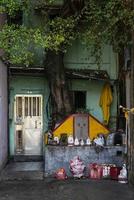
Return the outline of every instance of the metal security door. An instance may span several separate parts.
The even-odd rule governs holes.
[[[40,95],[30,96],[32,95],[28,95],[18,96],[17,94],[16,99],[16,152],[20,152],[19,151],[25,155],[42,155],[42,96]]]
[[[76,115],[74,118],[74,133],[75,137],[79,138],[77,139],[82,139],[86,140],[89,136],[88,137],[89,124],[88,115],[82,114],[80,115]]]

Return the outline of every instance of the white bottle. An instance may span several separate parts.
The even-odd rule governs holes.
[[[107,174],[109,177],[110,173],[110,166],[108,166],[107,169]]]
[[[107,166],[104,166],[103,169],[103,177],[107,177],[108,175]]]

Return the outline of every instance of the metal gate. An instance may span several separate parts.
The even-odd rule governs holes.
[[[75,137],[79,138],[77,139],[82,139],[86,140],[89,136],[88,137],[89,129],[89,120],[88,115],[80,114],[82,115],[76,115],[74,118],[74,133]]]
[[[43,123],[42,116],[42,96],[40,95],[16,95],[15,98],[15,150],[16,154],[20,154],[19,153],[26,155],[41,155],[42,153],[42,128],[43,126],[42,121]]]

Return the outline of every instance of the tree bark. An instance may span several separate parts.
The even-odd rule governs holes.
[[[46,57],[47,71],[47,75],[50,91],[51,98],[52,114],[52,122],[53,126],[57,123],[62,120],[68,115],[71,113],[72,113],[72,106],[69,89],[68,82],[66,79],[65,72],[65,70],[63,62],[63,58],[64,54],[61,52],[55,53],[57,52],[52,51],[48,51]]]

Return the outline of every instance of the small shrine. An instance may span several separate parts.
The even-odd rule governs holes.
[[[81,159],[85,167],[85,171],[81,172],[84,176],[88,176],[88,170],[94,166],[98,169],[104,169],[106,175],[105,176],[109,175],[110,169],[115,170],[118,172],[124,162],[125,142],[125,134],[121,133],[111,133],[109,129],[100,122],[93,116],[89,114],[85,114],[79,113],[81,114],[73,114],[68,117],[62,122],[56,126],[52,132],[46,134],[45,141],[46,145],[45,146],[45,153],[44,157],[45,163],[45,177],[49,176],[53,176],[56,170],[61,169],[61,168],[65,170],[68,176],[72,176],[69,166],[70,161],[75,158]],[[109,169],[109,173],[106,173],[106,169]],[[117,179],[117,173],[116,176]],[[117,166],[117,171],[116,169]]]
[[[60,136],[62,133],[66,133],[68,135],[66,136],[73,135],[73,137],[77,137],[79,139],[84,139],[84,140],[88,138],[89,136],[90,140],[92,140],[98,136],[96,135],[100,133],[107,134],[110,132],[101,122],[100,122],[94,117],[92,115],[88,114],[75,114],[71,115],[67,118],[61,123],[53,130],[53,136],[56,137],[56,136],[60,138]]]

